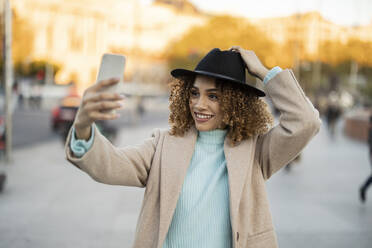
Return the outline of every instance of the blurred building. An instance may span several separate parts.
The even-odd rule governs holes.
[[[127,65],[125,72],[126,80],[145,82],[163,82],[169,74],[164,54],[169,43],[182,37],[183,34],[196,25],[203,25],[211,16],[201,12],[187,0],[157,0],[144,2],[139,0],[36,0],[12,0],[12,7],[18,16],[25,19],[32,28],[34,35],[33,48],[30,52],[30,57],[24,60],[44,59],[60,64],[62,68],[56,76],[56,82],[61,84],[75,81],[81,91],[94,82],[102,54],[107,52],[124,54],[128,56]],[[275,41],[283,44],[291,40],[302,43],[306,53],[316,55],[319,42],[327,40],[334,40],[345,42],[351,37],[365,41],[372,41],[372,22],[369,26],[347,27],[337,25],[325,19],[317,11],[280,18],[246,19],[262,30]]]
[[[160,77],[166,66],[162,57],[169,42],[180,37],[192,26],[201,25],[205,22],[206,17],[198,12],[196,8],[185,0],[163,1],[156,1],[151,4],[144,4],[137,0],[54,0],[12,0],[12,7],[18,16],[25,18],[34,31],[34,45],[29,59],[44,59],[59,63],[62,67],[56,78],[56,83],[67,83],[72,80],[78,83],[80,90],[94,83],[102,54],[107,52],[120,53],[128,55],[127,65],[125,74],[129,77],[134,77],[139,66],[143,70],[148,70]]]
[[[309,13],[297,14],[286,17],[269,18],[259,19],[251,19],[250,21],[259,28],[269,37],[277,42],[282,44],[290,40],[296,40],[302,43],[306,52],[311,55],[315,55],[317,53],[318,43],[329,40],[332,41],[338,41],[345,43],[351,38],[358,39],[362,41],[372,41],[372,22],[366,26],[343,26],[335,24],[327,20],[318,12],[307,12]]]

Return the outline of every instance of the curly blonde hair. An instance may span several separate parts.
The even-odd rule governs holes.
[[[220,89],[221,93],[221,97],[219,101],[221,109],[223,115],[222,122],[227,129],[227,136],[231,145],[235,146],[242,141],[259,134],[266,133],[273,124],[273,115],[269,112],[267,104],[250,90],[245,87],[239,87],[238,85],[217,79],[216,82],[216,87]],[[170,134],[176,136],[183,136],[195,123],[189,107],[190,91],[193,86],[195,77],[184,77],[170,82],[170,88],[169,107],[170,111],[169,122],[171,126]]]

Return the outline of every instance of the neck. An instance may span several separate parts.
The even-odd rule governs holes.
[[[202,143],[211,144],[220,144],[224,143],[224,140],[227,133],[227,130],[225,129],[213,129],[215,130],[203,131],[198,131],[198,141]]]

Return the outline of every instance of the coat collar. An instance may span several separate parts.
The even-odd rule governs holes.
[[[197,131],[195,127],[191,127],[189,131],[185,133],[183,137],[167,135],[163,147],[161,168],[160,211],[159,244],[163,243],[166,237],[172,219],[188,168],[191,161],[195,146],[197,137]],[[228,144],[227,137],[224,142],[224,151],[227,164],[228,176],[229,184],[230,214],[233,231],[235,226],[240,198],[245,183],[250,177],[248,168],[252,166],[254,153],[253,152],[254,147],[252,139],[241,142],[238,146],[233,147]]]

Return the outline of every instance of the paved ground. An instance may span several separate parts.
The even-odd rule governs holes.
[[[5,191],[0,196],[0,247],[24,248],[69,247],[89,248],[93,247],[131,247],[137,219],[144,190],[138,188],[111,186],[97,183],[65,161],[62,143],[58,140],[49,141],[30,147],[15,150],[13,165],[0,164],[1,170],[5,170],[8,176],[8,180]],[[338,128],[338,136],[334,142],[328,137],[324,125],[316,138],[312,140],[303,153],[300,163],[294,166],[289,173],[283,170],[269,180],[267,187],[274,221],[278,234],[279,243],[281,248],[315,248],[348,247],[366,248],[372,245],[372,188],[369,193],[369,201],[364,205],[359,202],[357,194],[359,186],[370,171],[366,145],[352,141],[340,135],[341,122]],[[118,145],[134,144],[149,136],[153,127],[166,127],[166,120],[162,122],[152,122],[148,121],[121,130]]]
[[[359,202],[358,194],[360,185],[371,172],[369,164],[367,144],[352,141],[341,134],[342,123],[339,123],[335,140],[330,139],[324,125],[320,132],[303,152],[301,162],[288,173],[284,170],[281,171],[268,182],[268,189],[270,197],[272,213],[278,232],[278,237],[281,247],[352,247],[363,248],[372,247],[372,187],[368,193],[369,201],[364,205]]]

